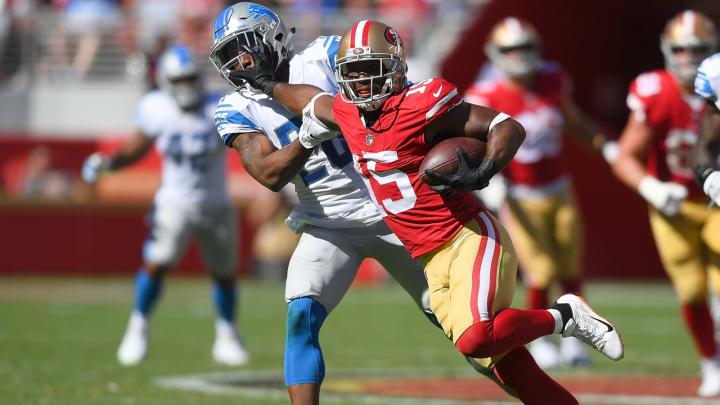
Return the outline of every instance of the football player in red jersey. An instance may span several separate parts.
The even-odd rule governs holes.
[[[445,332],[462,354],[482,358],[525,404],[576,404],[574,397],[539,368],[523,345],[541,336],[556,333],[580,338],[612,359],[619,360],[623,355],[623,346],[616,329],[606,320],[595,313],[580,297],[570,294],[562,296],[550,310],[521,310],[510,308],[515,286],[517,262],[512,243],[506,231],[468,192],[484,187],[492,176],[509,162],[524,138],[523,127],[503,113],[464,102],[454,85],[442,79],[431,79],[412,85],[406,82],[405,49],[395,30],[379,22],[364,20],[356,24],[342,36],[334,69],[341,89],[336,97],[321,93],[314,86],[279,84],[272,76],[272,70],[263,67],[262,56],[255,54],[256,64],[239,74],[253,86],[269,94],[295,112],[303,111],[303,126],[298,137],[308,146],[334,134],[327,131],[327,125],[337,123],[354,156],[356,170],[362,174],[372,197],[384,214],[384,219],[414,257],[422,259],[429,286],[431,306]],[[440,140],[453,136],[472,136],[487,142],[487,154],[479,166],[472,167],[463,151],[458,151],[461,162],[456,174],[446,175],[431,171],[426,174],[440,181],[439,185],[430,187],[421,181],[418,170],[425,154]]]
[[[720,220],[717,209],[707,210],[709,199],[694,181],[692,171],[688,161],[697,137],[700,118],[705,108],[705,101],[693,94],[693,83],[699,63],[711,53],[717,42],[716,31],[711,21],[699,12],[686,10],[669,20],[661,37],[661,48],[665,57],[666,69],[640,74],[631,85],[627,103],[631,111],[626,127],[621,135],[619,155],[613,167],[616,174],[625,184],[639,192],[650,204],[650,224],[662,262],[674,286],[680,301],[684,320],[701,356],[701,370],[702,382],[698,390],[700,396],[720,395],[720,358],[714,336],[713,322],[707,304],[708,283],[715,294],[720,293],[720,248],[717,237],[720,232]]]
[[[473,104],[487,106],[510,115],[519,121],[526,130],[526,139],[509,164],[487,189],[481,191],[481,197],[488,207],[501,214],[516,247],[524,282],[527,288],[526,304],[529,309],[547,309],[549,289],[557,282],[563,294],[582,291],[581,259],[583,232],[570,174],[563,146],[563,132],[567,133],[588,149],[601,153],[610,162],[617,152],[617,144],[594,130],[572,99],[570,77],[558,63],[540,60],[541,40],[533,26],[526,21],[513,17],[507,17],[495,25],[489,35],[485,50],[498,74],[488,79],[481,79],[466,92],[465,100]],[[529,348],[539,366],[546,368],[552,368],[568,363],[574,365],[590,363],[590,358],[583,344],[576,339],[562,339],[560,351],[552,336],[546,336],[532,343]],[[504,196],[508,205],[502,204]]]

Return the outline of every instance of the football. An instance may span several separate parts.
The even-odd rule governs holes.
[[[426,155],[423,160],[418,171],[421,181],[432,186],[436,183],[424,173],[426,169],[431,169],[442,173],[449,174],[455,173],[458,167],[459,160],[456,150],[460,146],[468,156],[473,165],[478,165],[482,160],[486,152],[486,143],[476,138],[464,137],[454,137],[443,141],[434,146]]]

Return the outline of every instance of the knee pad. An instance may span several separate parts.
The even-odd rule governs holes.
[[[492,321],[484,321],[475,324],[468,328],[460,337],[455,344],[456,347],[461,354],[475,358],[484,358],[493,356],[492,348],[493,344],[492,327]]]
[[[325,374],[325,365],[319,342],[319,331],[327,315],[325,308],[318,302],[312,298],[304,297],[289,302],[286,328],[287,330],[284,365],[286,385],[305,384],[321,384]]]

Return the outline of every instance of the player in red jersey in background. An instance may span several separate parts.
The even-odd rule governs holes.
[[[523,345],[541,336],[553,333],[579,337],[616,361],[623,356],[622,343],[616,329],[593,311],[579,296],[563,295],[550,310],[521,310],[510,308],[515,285],[517,263],[512,243],[506,231],[468,191],[484,187],[492,176],[510,161],[525,136],[522,127],[506,115],[486,107],[465,103],[454,85],[442,79],[431,79],[412,85],[406,82],[405,49],[395,30],[382,23],[364,20],[356,24],[342,36],[334,69],[341,89],[336,98],[312,86],[277,83],[261,54],[252,53],[256,64],[236,73],[253,86],[269,94],[295,112],[303,111],[303,126],[298,137],[307,146],[338,134],[329,132],[327,125],[337,122],[354,156],[356,170],[362,174],[371,194],[383,213],[385,221],[414,257],[421,258],[428,279],[431,306],[445,332],[462,354],[486,360],[501,380],[515,391],[525,404],[576,404],[574,397],[539,368]],[[472,136],[488,142],[486,157],[478,167],[471,167],[463,151],[458,151],[461,163],[456,174],[427,173],[441,183],[431,188],[420,180],[418,170],[425,154],[441,139],[454,136]]]
[[[508,17],[494,25],[484,49],[498,73],[492,77],[478,82],[465,93],[465,100],[473,104],[487,106],[510,115],[519,121],[526,130],[526,138],[513,159],[500,175],[494,178],[491,186],[479,193],[487,207],[495,210],[507,225],[516,248],[524,282],[527,288],[526,305],[529,309],[547,309],[549,290],[554,283],[558,283],[562,294],[582,291],[581,255],[583,248],[583,231],[569,169],[563,147],[563,132],[567,133],[588,149],[602,154],[609,162],[616,156],[617,145],[595,131],[571,98],[572,87],[570,77],[558,63],[542,61],[540,57],[541,41],[534,27],[527,22],[514,17]],[[539,366],[550,369],[568,363],[574,365],[587,364],[591,361],[584,345],[576,339],[562,339],[560,351],[552,336],[546,336],[531,343],[530,350]],[[506,195],[507,207],[502,203]]]
[[[717,209],[707,210],[709,199],[695,182],[688,159],[697,140],[700,118],[705,108],[705,101],[693,94],[693,82],[698,66],[703,59],[711,54],[717,43],[716,31],[711,21],[700,13],[687,9],[669,20],[661,37],[661,48],[665,57],[666,69],[643,73],[632,83],[627,100],[631,113],[620,139],[620,152],[613,168],[616,174],[625,184],[639,192],[650,204],[650,224],[662,262],[674,286],[680,301],[684,320],[701,356],[701,370],[702,382],[698,390],[700,396],[720,395],[720,358],[715,340],[713,323],[707,303],[708,283],[715,294],[720,293],[720,248],[717,237],[720,233]]]

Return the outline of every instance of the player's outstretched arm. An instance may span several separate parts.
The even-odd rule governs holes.
[[[263,52],[255,52],[246,48],[247,53],[252,57],[252,64],[231,72],[229,77],[240,86],[243,82],[271,97],[285,106],[292,112],[298,116],[302,115],[310,102],[316,95],[324,91],[316,86],[301,84],[291,84],[278,80],[275,76],[273,66]],[[315,115],[328,129],[339,130],[332,115],[332,108],[333,96],[329,95],[317,98],[314,105]]]
[[[564,94],[562,102],[562,108],[565,121],[565,130],[587,149],[601,154],[608,164],[612,164],[616,160],[618,152],[618,146],[617,142],[608,140],[604,135],[598,132],[592,123],[572,99],[569,94]]]
[[[99,153],[94,153],[87,158],[84,163],[82,169],[82,177],[86,182],[91,184],[95,182],[100,174],[104,172],[118,170],[135,162],[147,154],[153,144],[153,139],[144,135],[142,132],[138,131],[128,143],[109,157]]]
[[[250,175],[265,187],[275,192],[279,191],[299,173],[314,149],[306,149],[297,139],[278,151],[265,135],[259,132],[239,133],[232,142],[232,146],[240,155],[244,167]]]
[[[427,174],[444,184],[430,187],[436,191],[443,193],[470,191],[484,188],[488,183],[491,177],[504,168],[512,159],[525,138],[525,131],[521,124],[508,116],[493,109],[463,102],[432,123],[425,132],[426,143],[436,142],[446,137],[465,136],[481,139],[487,143],[487,150],[484,158],[478,167],[468,167],[464,163],[453,176],[443,175],[441,173]],[[468,162],[461,151],[459,151],[461,162]]]

